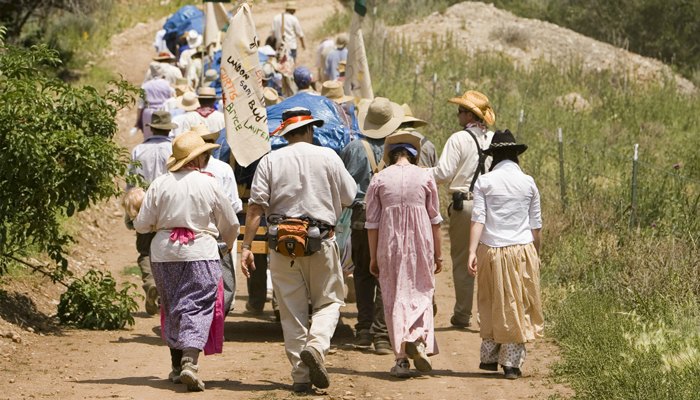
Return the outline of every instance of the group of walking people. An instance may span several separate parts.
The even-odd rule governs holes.
[[[199,355],[222,352],[224,320],[233,300],[240,220],[246,220],[240,251],[240,270],[248,280],[261,268],[269,269],[284,338],[285,352],[292,366],[292,391],[301,393],[329,387],[331,379],[324,362],[344,304],[346,277],[335,232],[343,210],[351,209],[351,255],[358,313],[355,345],[395,357],[388,373],[401,379],[416,375],[410,364],[420,373],[432,372],[431,357],[439,352],[435,328],[435,275],[443,270],[441,226],[443,222],[438,185],[445,185],[452,201],[448,205],[450,252],[456,302],[449,322],[457,329],[478,326],[482,340],[479,368],[490,372],[502,368],[506,379],[519,379],[528,343],[542,336],[543,320],[539,283],[541,215],[538,190],[533,179],[521,170],[518,157],[527,149],[509,130],[492,131],[496,116],[487,97],[474,89],[448,101],[456,106],[458,131],[449,136],[439,159],[434,145],[418,130],[429,125],[412,114],[410,107],[382,97],[355,102],[334,79],[324,83],[322,94],[335,102],[351,128],[356,123],[356,136],[339,152],[313,144],[315,129],[326,123],[304,107],[291,107],[283,111],[281,125],[270,134],[284,137],[288,144],[256,161],[248,187],[247,211],[243,214],[237,179],[230,165],[217,159],[220,143],[225,143],[225,127],[219,123],[217,94],[204,85],[196,93],[184,89],[175,104],[202,103],[176,117],[163,108],[150,112],[144,143],[133,149],[132,158],[140,163],[131,170],[150,184],[145,192],[133,187],[125,198],[129,219],[136,231],[148,313],[161,315],[161,332],[171,354],[170,380],[198,392],[206,387],[199,374]],[[267,225],[268,258],[253,254],[253,243],[261,225]],[[478,318],[471,316],[476,279]],[[308,79],[308,69],[297,74],[302,87]]]

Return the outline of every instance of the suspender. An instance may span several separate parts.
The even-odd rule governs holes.
[[[469,192],[472,193],[477,179],[479,175],[485,173],[485,162],[486,156],[483,152],[475,135],[471,130],[466,129],[466,132],[471,136],[475,143],[477,148],[479,158],[478,159],[478,164],[473,177],[470,185]]]
[[[360,139],[364,147],[368,159],[372,173],[372,174],[376,174],[379,170],[375,157],[374,153],[371,148],[370,145],[367,140],[363,139]]]

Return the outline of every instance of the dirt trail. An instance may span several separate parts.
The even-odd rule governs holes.
[[[21,333],[21,344],[0,337],[0,399],[173,399],[188,398],[209,399],[290,399],[290,368],[284,352],[280,325],[274,322],[269,302],[262,317],[250,317],[242,313],[246,292],[243,278],[239,271],[236,306],[226,319],[224,354],[200,359],[201,375],[208,389],[202,394],[187,394],[183,385],[174,385],[166,380],[169,369],[169,353],[158,335],[159,319],[147,316],[143,309],[135,315],[136,324],[132,329],[109,332],[70,330],[46,334]],[[499,375],[481,373],[478,368],[479,332],[452,329],[448,323],[453,299],[450,262],[438,277],[437,300],[439,311],[436,320],[437,338],[442,353],[433,358],[434,374],[403,381],[390,377],[388,371],[393,364],[393,358],[355,350],[351,344],[356,312],[354,303],[342,308],[342,317],[333,342],[332,352],[327,359],[332,381],[330,390],[309,396],[314,399],[451,399],[475,398],[484,399],[513,399],[544,398],[555,392],[570,393],[567,389],[547,381],[548,367],[555,359],[555,347],[544,340],[531,347],[523,378],[517,381],[506,381]],[[134,232],[124,229],[117,201],[113,199],[88,212],[82,219],[85,223],[73,258],[83,260],[83,265],[102,266],[120,278],[139,284],[139,278],[123,275],[124,268],[135,266]],[[113,39],[106,63],[134,84],[140,84],[152,53],[151,40],[162,21],[153,21],[137,25]],[[308,36],[340,4],[324,0],[307,0],[298,14]],[[117,141],[129,148],[141,141],[140,134],[130,138],[128,131],[133,122],[134,111],[130,110],[119,114],[120,132]],[[273,15],[281,10],[281,3],[255,6],[254,12],[260,34],[266,34]],[[307,50],[300,55],[303,64],[312,65],[314,43],[309,41]]]

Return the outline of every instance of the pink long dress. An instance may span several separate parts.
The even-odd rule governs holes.
[[[434,334],[434,323],[432,311],[432,300],[435,286],[434,269],[434,251],[431,225],[440,223],[442,218],[439,212],[439,200],[437,186],[431,174],[425,169],[410,164],[406,165],[392,165],[374,176],[368,188],[366,197],[367,209],[365,228],[378,230],[377,261],[385,315],[389,335],[397,359],[406,357],[402,344],[422,339],[426,345],[426,353],[430,355],[439,353]]]

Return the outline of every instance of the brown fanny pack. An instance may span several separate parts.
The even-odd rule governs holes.
[[[292,258],[308,256],[320,251],[322,239],[333,237],[333,228],[310,218],[290,218],[277,216],[269,219],[268,236],[270,247],[285,256]]]

